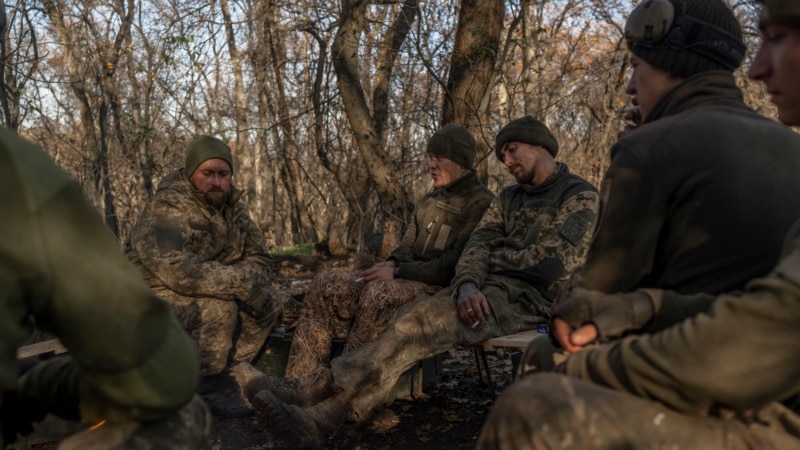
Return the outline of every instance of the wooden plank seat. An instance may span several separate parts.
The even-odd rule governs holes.
[[[51,339],[27,345],[20,347],[17,351],[17,359],[24,359],[41,356],[51,356],[67,352],[67,348],[62,345],[58,339]]]
[[[494,352],[498,349],[505,348],[513,348],[520,354],[526,349],[531,341],[538,336],[549,334],[549,326],[542,324],[535,329],[523,331],[508,335],[491,338],[467,347],[472,349],[475,357],[476,364],[481,382],[494,386],[494,381],[491,375],[491,370],[486,356],[487,352]],[[516,371],[516,366],[511,370]]]

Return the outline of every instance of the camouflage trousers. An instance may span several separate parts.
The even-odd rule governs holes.
[[[367,345],[336,358],[331,363],[334,388],[339,398],[346,402],[348,410],[348,418],[357,422],[368,420],[374,412],[391,402],[390,392],[401,375],[418,362],[461,345],[475,344],[490,338],[532,328],[548,319],[527,314],[505,315],[507,311],[518,309],[519,304],[511,305],[514,299],[509,297],[509,291],[500,285],[484,286],[481,290],[490,301],[490,305],[504,304],[509,307],[496,310],[494,305],[483,327],[473,329],[462,321],[458,314],[455,301],[451,299],[449,289],[442,290],[431,296],[423,295],[400,308],[394,318],[376,340]]]
[[[399,307],[411,301],[423,293],[436,292],[440,287],[402,279],[364,283],[355,281],[362,275],[356,271],[323,273],[315,277],[304,299],[302,310],[294,332],[285,374],[285,378],[303,378],[329,363],[334,339],[345,339],[344,353],[348,352],[372,342],[384,329]]]
[[[725,413],[717,417],[679,413],[659,403],[577,379],[553,373],[541,373],[523,377],[509,387],[495,403],[482,431],[478,444],[478,449],[673,449],[677,450],[726,449],[777,449],[798,448],[800,444],[800,417],[779,403],[772,403],[757,411],[746,414]]]
[[[148,423],[105,424],[78,433],[63,440],[57,447],[61,450],[156,450],[163,449],[186,450],[197,450],[210,449],[211,415],[206,406],[199,397],[195,396],[190,402],[178,411],[164,419]]]
[[[240,310],[236,302],[204,297],[192,297],[182,296],[168,290],[156,290],[157,294],[171,305],[173,311],[186,330],[197,341],[200,358],[200,376],[216,375],[220,373],[232,362],[243,362],[252,363],[265,343],[274,323],[260,325],[248,314]]]

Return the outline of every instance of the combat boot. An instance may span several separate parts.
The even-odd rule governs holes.
[[[232,375],[232,370],[227,368],[224,371],[216,375],[205,376],[201,377],[197,392],[208,407],[212,415],[225,418],[239,418],[247,416],[252,413],[251,405],[244,393],[244,387],[239,385],[237,378]],[[253,367],[246,363],[241,363],[236,366],[244,365]]]
[[[320,402],[333,394],[331,371],[326,368],[321,368],[302,378],[288,380],[283,378],[266,375],[251,367],[237,366],[232,369],[233,376],[241,380],[240,385],[244,386],[244,391],[246,398],[251,399],[259,392],[263,390],[268,390],[280,400],[293,405],[310,406]]]
[[[317,449],[325,448],[329,436],[345,422],[347,413],[346,405],[343,400],[335,396],[313,406],[305,408],[285,403],[268,391],[262,390],[254,396],[253,401],[254,413],[264,427],[277,437],[287,440],[291,444],[292,448]]]

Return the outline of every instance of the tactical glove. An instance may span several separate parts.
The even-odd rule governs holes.
[[[254,290],[247,302],[239,302],[240,308],[253,318],[260,327],[265,328],[271,328],[274,324],[282,305],[281,299],[274,290],[268,287],[264,287]]]
[[[553,316],[563,319],[574,329],[586,324],[591,323],[597,327],[599,338],[612,338],[621,336],[625,332],[641,328],[651,320],[654,314],[654,307],[650,296],[641,290],[628,293],[606,294],[575,287],[553,310]]]

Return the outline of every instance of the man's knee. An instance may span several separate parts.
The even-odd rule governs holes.
[[[458,318],[455,307],[448,296],[438,295],[431,297],[424,297],[409,303],[400,308],[390,326],[398,336],[416,337],[416,336],[429,338],[438,336],[442,334],[449,334],[456,335]]]
[[[484,426],[478,446],[482,449],[519,448],[545,448],[554,443],[576,443],[580,440],[571,434],[585,423],[585,418],[578,417],[586,414],[585,405],[581,406],[583,399],[577,397],[573,384],[574,380],[562,375],[546,373],[525,376],[509,386],[495,404]]]

